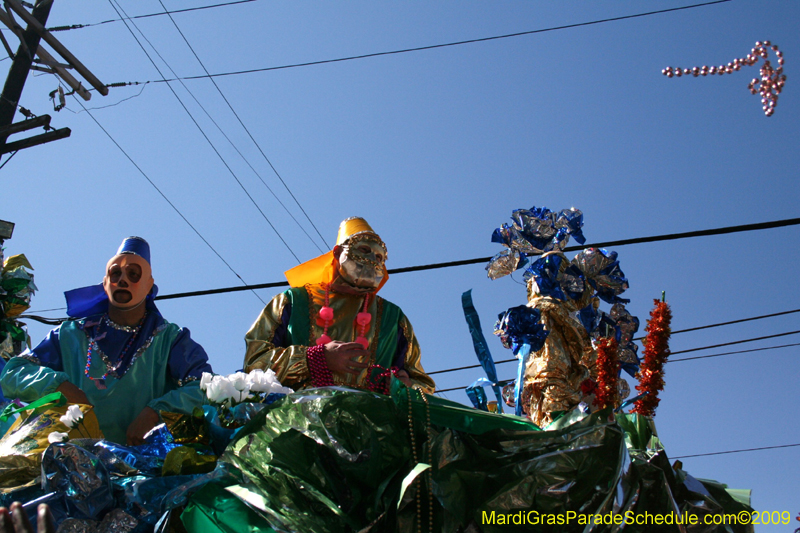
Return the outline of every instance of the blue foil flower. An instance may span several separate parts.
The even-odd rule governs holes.
[[[586,241],[582,233],[583,217],[582,212],[574,208],[554,212],[545,207],[538,208],[534,206],[529,209],[517,209],[512,212],[512,225],[505,224],[494,230],[491,240],[507,247],[511,251],[517,252],[521,260],[530,255],[538,255],[551,251],[563,251],[572,236],[581,244]],[[507,259],[511,254],[507,253],[503,256],[495,256],[488,265],[489,276],[493,279],[504,276],[523,265],[522,260],[512,269]]]
[[[523,344],[528,344],[533,352],[541,349],[548,334],[541,322],[541,315],[538,309],[522,305],[509,309],[501,315],[495,328],[495,334],[507,339],[515,355]]]
[[[556,255],[549,255],[549,256],[537,259],[526,271],[524,278],[527,282],[532,277],[538,289],[539,294],[557,299],[563,301],[567,300],[559,284],[559,269],[563,260],[562,256]]]
[[[629,288],[628,281],[620,268],[616,252],[595,248],[587,248],[576,255],[572,262],[577,267],[583,272],[587,280],[597,293],[600,298],[608,303],[627,303],[631,300],[619,298],[619,295]]]

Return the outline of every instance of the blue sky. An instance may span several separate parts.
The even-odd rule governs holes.
[[[151,242],[154,276],[162,294],[241,285],[231,268],[249,284],[282,281],[285,270],[328,249],[343,218],[363,215],[388,244],[390,268],[486,257],[501,250],[489,237],[518,207],[581,208],[588,243],[800,217],[798,114],[795,80],[800,5],[794,2],[733,1],[675,12],[452,47],[215,78],[220,89],[323,236],[318,236],[208,78],[171,84],[231,170],[224,165],[165,83],[115,88],[84,103],[93,116],[230,266],[230,270],[182,219],[72,97],[57,114],[47,96],[58,84],[52,75],[32,73],[20,104],[37,114],[51,113],[54,127],[71,127],[71,138],[20,151],[0,172],[3,196],[0,218],[17,223],[5,254],[25,253],[35,268],[38,288],[31,312],[63,307],[63,291],[100,281],[106,261],[125,235],[141,235]],[[176,14],[174,19],[210,73],[259,69],[523,32],[690,5],[682,1],[512,2],[254,2]],[[616,248],[630,284],[628,309],[645,323],[654,299],[666,291],[676,330],[795,309],[800,298],[796,281],[800,236],[796,227]],[[668,364],[656,423],[669,457],[800,443],[796,413],[799,348],[794,347]],[[381,294],[402,307],[416,329],[427,371],[470,365],[476,361],[460,307],[460,294],[471,287],[495,360],[510,358],[490,332],[497,313],[526,301],[520,277],[489,281],[481,264],[393,276]],[[208,352],[216,372],[228,373],[242,366],[245,333],[275,289],[164,301],[159,305],[166,318],[188,328]],[[684,459],[685,468],[693,475],[751,489],[757,510],[799,513],[800,446],[782,449]],[[160,76],[122,21],[54,34],[104,83],[157,81]],[[660,73],[665,66],[721,65],[748,53],[756,41],[769,39],[785,52],[787,83],[774,116],[767,119],[746,86],[759,66],[730,75],[668,79]],[[798,330],[797,314],[673,336],[673,351]],[[203,75],[203,70],[167,16],[135,19],[135,24],[180,77]],[[118,18],[111,3],[56,1],[47,26],[96,23]],[[436,375],[440,389],[467,385],[482,374],[472,370]],[[158,0],[125,0],[118,4],[131,16],[164,11]],[[796,343],[798,336],[789,336],[695,355]],[[187,87],[261,176],[256,176],[187,92]],[[48,327],[29,322],[34,343],[44,336]],[[209,4],[164,0],[170,10]],[[136,33],[165,76],[173,74]],[[791,531],[796,525],[756,527],[756,531]],[[512,377],[514,365],[500,365],[500,378]],[[467,403],[463,391],[446,397]]]

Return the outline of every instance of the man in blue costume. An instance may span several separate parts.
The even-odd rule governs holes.
[[[28,402],[55,391],[63,392],[69,403],[92,404],[102,431],[107,439],[120,443],[141,444],[146,433],[160,422],[159,411],[190,413],[195,406],[203,403],[204,394],[199,388],[199,379],[203,372],[212,372],[205,350],[191,339],[189,330],[165,321],[153,302],[157,290],[152,276],[149,244],[139,236],[125,239],[114,257],[108,262],[102,284],[65,292],[70,319],[54,329],[37,347],[11,359],[0,376],[0,383],[6,396]]]

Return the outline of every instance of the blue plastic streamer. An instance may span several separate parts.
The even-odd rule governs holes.
[[[647,392],[645,392],[627,400],[622,403],[619,407],[615,409],[615,412],[620,412],[625,408],[634,403],[648,394],[649,392],[645,391]]]
[[[470,289],[462,294],[462,305],[465,317],[473,342],[474,349],[478,359],[488,378],[492,385],[492,388],[497,399],[498,410],[499,414],[503,412],[503,402],[500,388],[497,384],[498,379],[495,364],[490,352],[485,338],[482,332],[479,317],[473,303]]]
[[[519,360],[516,383],[515,386],[515,414],[518,416],[522,416],[522,394],[524,373],[528,357],[531,351],[531,345],[526,342],[521,344],[516,354]]]
[[[484,389],[484,385],[493,385],[487,378],[480,378],[466,388],[466,392],[474,407],[479,410],[488,411],[488,399]]]

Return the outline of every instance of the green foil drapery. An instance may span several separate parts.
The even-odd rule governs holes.
[[[263,527],[277,531],[352,532],[410,532],[429,529],[438,532],[582,531],[623,531],[620,524],[579,524],[579,517],[593,515],[696,515],[700,523],[694,526],[627,524],[624,531],[686,531],[690,533],[728,531],[724,526],[704,526],[702,516],[751,510],[717,483],[697,480],[678,467],[672,468],[649,419],[605,410],[587,416],[573,410],[542,431],[521,418],[480,412],[430,396],[430,428],[426,428],[426,406],[413,391],[411,410],[418,462],[431,464],[433,513],[429,513],[427,472],[404,493],[402,482],[415,467],[409,430],[408,389],[396,383],[390,397],[338,388],[307,390],[288,396],[263,411],[243,429],[221,458],[242,471],[245,482],[214,494],[227,506],[237,506],[238,512],[216,516],[217,527],[203,531],[251,531],[251,522],[240,526],[233,522],[247,509],[261,517]],[[522,514],[534,519],[546,515],[574,516],[569,523],[513,523],[512,517]],[[201,512],[192,505],[213,509],[213,502],[190,502],[191,514]],[[733,525],[729,531],[752,531],[749,527]]]

